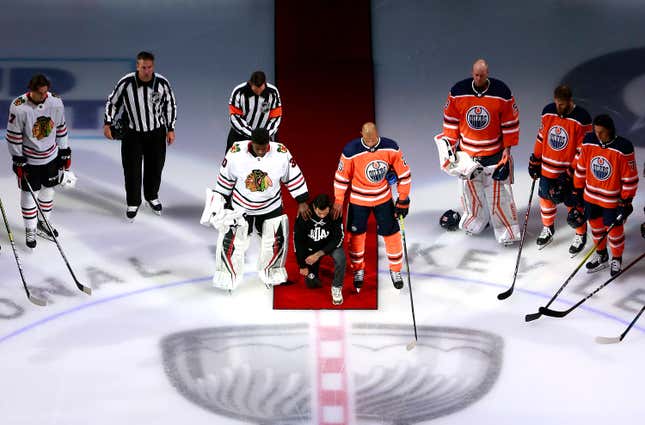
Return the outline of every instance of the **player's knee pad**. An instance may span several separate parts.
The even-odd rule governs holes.
[[[285,266],[288,248],[288,235],[289,225],[287,215],[283,214],[281,216],[265,220],[262,227],[261,243],[258,268],[258,272],[262,281],[267,285],[278,285],[287,281],[287,274]]]
[[[243,278],[245,253],[249,246],[248,223],[241,216],[235,223],[227,228],[221,228],[218,236],[216,254],[215,272],[213,278],[213,286],[223,289],[233,290],[240,284]]]

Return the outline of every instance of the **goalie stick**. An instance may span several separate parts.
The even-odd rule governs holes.
[[[619,337],[606,337],[600,336],[596,337],[596,342],[602,344],[612,344],[621,342],[625,337],[626,335],[636,322],[645,310],[645,304],[641,309],[632,321]]]
[[[644,257],[645,257],[645,253],[643,253],[624,268],[617,274],[613,276],[589,294],[584,298],[579,301],[570,308],[566,310],[561,311],[557,310],[553,310],[549,308],[545,307],[539,307],[539,312],[546,316],[555,317],[559,318],[564,317],[574,310],[614,280],[626,272],[630,268],[637,263]]]
[[[498,294],[497,297],[499,300],[503,300],[509,297],[513,293],[518,271],[522,250],[524,244],[526,233],[527,225],[531,208],[531,204],[535,186],[537,179],[533,179],[530,192],[527,209],[523,225],[522,233],[518,252],[516,262],[512,285],[507,290],[503,292]]]
[[[22,283],[24,289],[28,299],[34,304],[40,306],[44,306],[48,303],[45,300],[38,298],[31,294],[26,283],[20,259],[17,252],[13,235],[6,214],[3,204],[0,198],[0,208],[8,235],[10,242],[14,255]]]
[[[569,276],[562,285],[545,306],[540,308],[536,313],[527,314],[525,317],[525,321],[527,322],[535,320],[542,316],[541,309],[549,307],[579,270],[589,258],[596,250],[598,245],[607,237],[609,233],[616,225],[622,221],[622,215],[619,215],[611,225],[607,229],[602,236],[598,241],[588,252],[579,264]]]
[[[92,290],[90,287],[84,285],[77,279],[57,238],[54,233],[54,230],[45,216],[39,203],[28,180],[25,177],[24,181],[28,190],[30,193],[46,226],[50,233],[70,273],[73,278],[76,285],[78,289],[87,294],[91,296]]]

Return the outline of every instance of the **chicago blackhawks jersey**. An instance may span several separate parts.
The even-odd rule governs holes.
[[[453,147],[459,142],[461,150],[466,152],[472,157],[477,157],[494,155],[506,147],[517,145],[519,141],[519,112],[515,100],[506,84],[499,80],[490,77],[488,88],[482,92],[475,91],[472,78],[460,81],[451,88],[444,109],[443,132],[445,137],[449,140]]]
[[[242,211],[249,215],[259,215],[271,212],[282,206],[281,189],[281,182],[285,185],[294,199],[298,202],[305,202],[308,197],[308,191],[304,176],[287,148],[281,143],[270,142],[266,154],[262,157],[256,156],[252,150],[251,141],[234,143],[225,156],[220,168],[215,191],[225,196],[231,196],[231,201],[234,209]]]
[[[610,143],[604,147],[600,143],[594,133],[590,132],[585,137],[581,148],[581,152],[575,163],[574,186],[578,188],[584,188],[584,199],[588,202],[607,208],[616,208],[620,199],[634,198],[638,183],[638,175],[633,146],[628,140],[618,136]]]
[[[343,150],[335,177],[334,185],[335,203],[343,203],[347,189],[350,189],[350,203],[365,206],[374,206],[382,204],[393,197],[386,176],[388,171],[393,170],[398,177],[397,186],[399,198],[404,200],[408,198],[410,192],[411,178],[410,168],[405,161],[397,143],[390,139],[381,137],[376,145],[370,148],[364,144],[361,138],[353,140],[347,144]]]
[[[49,92],[41,103],[34,103],[27,94],[17,97],[10,105],[6,135],[9,151],[12,156],[25,156],[28,164],[37,165],[47,164],[58,156],[58,148],[68,148],[68,136],[64,113],[64,108],[62,100]]]
[[[563,172],[567,170],[580,150],[585,134],[592,131],[591,118],[588,111],[576,105],[569,114],[563,116],[558,115],[555,103],[550,103],[542,110],[541,123],[534,146],[534,156],[542,159],[542,173],[544,177],[555,179]]]

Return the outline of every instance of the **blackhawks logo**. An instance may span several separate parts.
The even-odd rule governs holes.
[[[14,105],[17,106],[19,106],[25,103],[26,101],[24,97],[22,96],[20,97],[19,97],[14,101]]]
[[[54,127],[54,121],[49,117],[42,116],[38,117],[32,128],[32,133],[34,137],[38,140],[42,140],[44,138],[48,137],[51,133]]]
[[[234,143],[229,150],[229,152],[234,153],[239,152],[241,149],[238,143]]]
[[[245,184],[246,188],[252,192],[262,192],[266,190],[273,185],[271,180],[267,173],[266,173],[261,170],[255,169],[246,177]]]
[[[286,153],[288,151],[286,147],[282,144],[278,144],[277,151],[281,153]]]

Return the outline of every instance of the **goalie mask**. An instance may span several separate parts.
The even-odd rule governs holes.
[[[441,217],[439,222],[441,227],[449,231],[454,231],[458,228],[461,217],[459,213],[453,210],[447,210]]]

